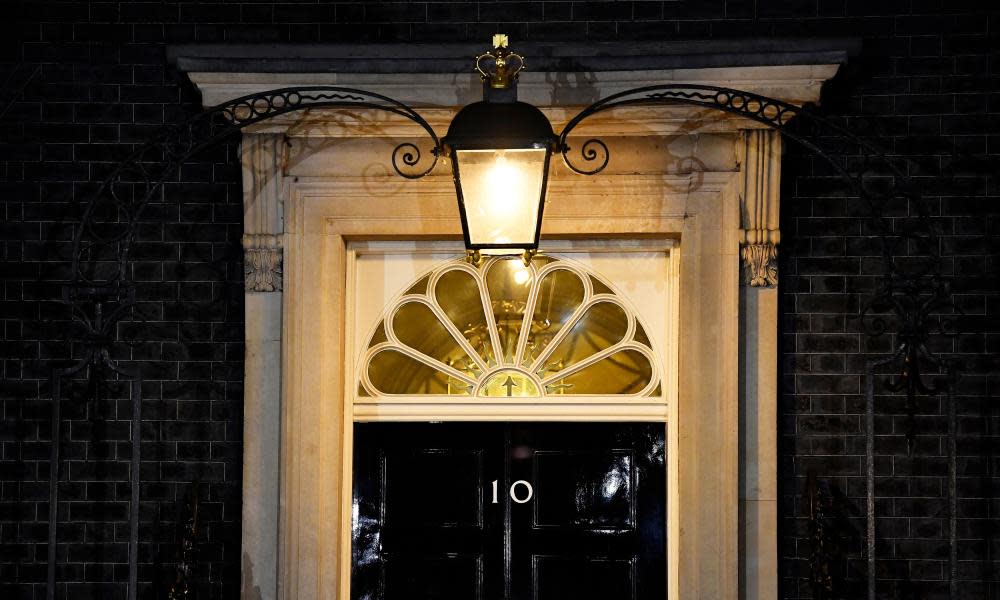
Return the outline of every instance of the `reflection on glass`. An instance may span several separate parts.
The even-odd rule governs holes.
[[[388,340],[385,330],[384,321],[379,323],[374,334],[373,334],[368,347],[371,348],[379,344],[384,343]]]
[[[623,308],[616,304],[608,302],[600,302],[589,307],[582,317],[573,325],[572,329],[558,344],[551,354],[537,370],[537,374],[542,377],[562,370],[614,345],[623,339],[628,329],[628,318]]]
[[[498,260],[489,266],[486,276],[487,289],[496,325],[504,362],[509,363],[513,361],[520,332],[522,328],[525,309],[533,277],[529,268],[524,266],[519,258]]]
[[[478,376],[479,372],[475,362],[470,358],[443,324],[438,319],[429,307],[419,302],[410,302],[401,306],[393,319],[393,331],[403,344],[458,370],[468,373],[472,377]]]
[[[568,270],[558,269],[545,274],[540,280],[531,323],[531,329],[521,365],[528,367],[537,358],[561,329],[564,323],[571,318],[575,310],[583,303],[585,292],[583,283],[577,275]]]
[[[613,295],[614,293],[607,285],[595,278],[596,277],[591,276],[590,279],[592,286],[594,295],[601,294],[606,294]]]
[[[429,278],[428,274],[419,280],[414,284],[406,291],[406,295],[422,295],[426,293]]]
[[[409,288],[392,313],[391,326],[387,319],[378,325],[370,338],[368,363],[364,366],[373,386],[358,387],[358,396],[385,394],[478,395],[482,397],[533,397],[584,394],[633,394],[652,387],[658,396],[663,391],[659,385],[648,385],[655,372],[646,354],[634,349],[622,349],[607,357],[602,354],[625,340],[646,350],[651,347],[648,331],[636,321],[634,336],[624,339],[633,318],[615,298],[601,299],[581,310],[587,300],[586,285],[589,280],[595,294],[616,295],[609,287],[583,271],[550,257],[535,257],[527,268],[518,257],[488,259],[475,273],[466,263],[443,267],[436,275],[422,277]],[[555,262],[557,267],[538,278],[538,269]],[[534,297],[530,318],[525,319],[528,299]],[[412,350],[422,355],[420,361],[407,355]],[[523,355],[516,362],[519,343],[523,345]],[[539,378],[549,381],[540,390]]]
[[[652,379],[653,371],[648,358],[637,350],[627,349],[618,352],[546,386],[546,392],[552,394],[596,394],[601,395],[624,394],[635,394],[645,389]]]
[[[636,321],[636,327],[633,339],[637,342],[647,347],[651,347],[650,341],[642,325]]]
[[[470,386],[444,373],[393,349],[386,349],[375,354],[371,359],[368,366],[369,379],[378,392],[385,394],[461,395],[469,395],[471,391]]]
[[[537,384],[523,372],[515,370],[504,370],[491,375],[482,386],[477,395],[487,397],[536,397],[541,395]]]
[[[453,270],[442,274],[435,286],[435,300],[455,326],[463,335],[487,365],[491,367],[496,366],[497,362],[493,354],[492,342],[481,299],[478,283],[471,274],[461,270]]]

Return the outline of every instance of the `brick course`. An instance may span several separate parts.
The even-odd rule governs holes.
[[[1000,47],[1000,11],[984,0],[749,0],[446,2],[223,1],[219,2],[58,2],[38,0],[6,3],[0,47],[0,234],[2,255],[0,438],[0,598],[40,598],[44,594],[50,362],[81,355],[66,343],[65,310],[56,304],[75,222],[95,181],[162,125],[195,112],[200,102],[192,85],[166,65],[165,44],[200,42],[482,42],[499,28],[518,40],[657,40],[745,37],[859,36],[864,48],[824,91],[823,112],[905,158],[938,226],[945,273],[952,276],[969,333],[935,347],[955,354],[964,372],[957,392],[959,468],[959,572],[963,599],[1000,598],[1000,410],[996,402],[1000,348],[1000,211],[996,178],[1000,168],[1000,73],[994,48]],[[173,579],[176,523],[192,481],[200,481],[202,529],[196,578],[200,598],[235,598],[239,595],[242,361],[241,199],[236,148],[230,144],[187,165],[146,213],[133,259],[140,300],[136,323],[121,325],[140,334],[134,345],[115,347],[115,358],[143,369],[141,598]],[[804,500],[806,474],[813,469],[831,496],[831,569],[836,597],[859,598],[864,586],[864,433],[862,396],[865,353],[891,351],[891,339],[867,340],[856,316],[881,267],[864,209],[829,172],[798,148],[789,148],[784,164],[781,255],[780,570],[782,598],[810,598],[808,510]],[[126,578],[128,430],[127,388],[112,380],[98,393],[83,380],[66,385],[64,404],[60,598],[119,598]],[[907,454],[905,400],[882,395],[876,408],[879,590],[892,598],[942,598],[947,594],[946,403],[940,398],[918,399],[914,452]]]

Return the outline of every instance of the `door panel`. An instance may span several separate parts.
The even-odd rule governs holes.
[[[454,599],[518,600],[607,599],[661,600],[666,597],[664,424],[568,424],[536,423],[356,424],[355,430],[352,598],[369,600]]]
[[[634,499],[631,475],[634,460],[630,451],[614,450],[604,455],[585,455],[564,451],[535,451],[532,476],[537,492],[533,521],[534,528],[555,527],[569,527],[630,529],[634,521]]]
[[[389,526],[389,531],[413,528],[436,527],[458,528],[465,527],[478,528],[482,526],[483,516],[482,492],[483,450],[461,448],[397,450],[382,453],[382,503],[383,524]]]
[[[479,600],[483,598],[482,555],[468,554],[429,556],[425,553],[389,554],[385,559],[385,598],[424,598],[438,600],[457,598],[465,598],[471,600]]]
[[[502,577],[501,539],[495,532],[500,530],[501,516],[487,510],[483,474],[503,469],[501,454],[495,450],[503,443],[495,425],[461,423],[439,424],[359,424],[355,424],[354,481],[354,513],[352,537],[352,599],[374,600],[423,598],[429,600],[486,599],[487,582],[492,577],[494,589]]]
[[[512,597],[537,600],[642,599],[665,599],[666,595],[664,424],[562,424],[511,425],[510,447],[511,478],[533,481],[537,491],[533,502],[513,506],[510,527]]]
[[[533,561],[533,593],[531,598],[544,599],[581,599],[622,600],[636,598],[635,587],[635,562],[631,560],[596,558],[571,558],[540,556],[534,556]]]

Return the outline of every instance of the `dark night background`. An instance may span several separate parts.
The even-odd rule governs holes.
[[[503,30],[516,42],[835,37],[861,38],[861,50],[825,88],[821,112],[907,159],[939,231],[944,273],[953,277],[957,303],[966,313],[963,336],[934,343],[958,363],[958,574],[962,599],[1000,598],[1000,325],[1000,194],[997,189],[1000,166],[1000,12],[990,0],[741,0],[478,2],[55,2],[0,2],[0,232],[2,247],[0,438],[0,599],[43,598],[48,505],[49,371],[81,353],[69,340],[66,309],[55,301],[67,276],[72,229],[93,186],[136,143],[201,106],[195,88],[166,62],[167,44],[204,42],[483,42]],[[113,356],[143,369],[141,580],[145,599],[174,579],[177,526],[193,481],[201,482],[196,590],[200,599],[239,597],[243,340],[240,169],[233,143],[188,163],[143,218],[133,264],[141,301],[134,322],[122,326]],[[863,596],[864,479],[863,372],[867,354],[890,352],[892,339],[869,340],[860,332],[858,310],[879,273],[877,241],[862,209],[833,178],[813,176],[813,158],[790,147],[783,165],[781,272],[782,350],[779,431],[779,541],[781,598],[812,598],[806,475],[814,471],[829,501],[824,521],[834,598]],[[129,435],[127,390],[118,383],[80,381],[65,391],[60,528],[61,598],[120,598],[126,576]],[[943,398],[917,399],[915,451],[907,454],[905,401],[885,395],[877,403],[878,589],[890,598],[942,598],[947,596],[947,423]]]

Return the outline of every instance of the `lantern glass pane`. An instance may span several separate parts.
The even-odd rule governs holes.
[[[513,244],[527,247],[535,244],[547,151],[543,149],[485,150],[457,150],[457,157],[470,241],[473,246]]]

